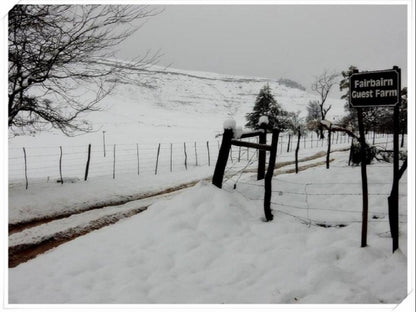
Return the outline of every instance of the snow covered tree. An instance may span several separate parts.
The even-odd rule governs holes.
[[[128,5],[15,5],[8,14],[8,126],[12,133],[16,131],[22,132],[27,131],[34,132],[51,128],[56,128],[69,135],[79,131],[88,131],[92,128],[87,120],[79,120],[83,114],[98,109],[96,104],[110,92],[115,83],[108,83],[110,75],[113,79],[123,72],[123,68],[115,64],[97,65],[97,60],[112,56],[112,49],[136,31],[141,26],[139,21],[159,13],[147,6]],[[157,60],[157,53],[154,55],[148,54],[134,61],[142,67]],[[88,97],[81,93],[82,87],[88,88]]]
[[[339,75],[336,73],[329,73],[325,70],[320,76],[316,77],[311,87],[312,91],[313,91],[319,95],[319,99],[318,103],[320,111],[321,116],[321,120],[325,120],[326,115],[332,106],[330,105],[325,108],[325,103],[331,89],[336,83],[336,79]],[[322,140],[324,137],[323,130],[321,126],[319,127],[320,137]]]
[[[319,130],[321,118],[321,112],[319,104],[319,102],[315,100],[311,101],[310,101],[307,107],[306,125],[306,126],[308,130],[316,132],[317,136],[319,134]]]
[[[273,97],[270,86],[267,83],[260,91],[256,99],[254,107],[252,112],[246,115],[247,122],[245,126],[254,129],[258,129],[259,125],[258,124],[260,116],[267,116],[269,121],[269,128],[278,128],[283,130],[288,128],[288,114]]]

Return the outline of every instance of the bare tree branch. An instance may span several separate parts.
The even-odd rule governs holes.
[[[8,103],[9,113],[9,130],[29,129],[36,131],[50,127],[59,129],[68,136],[78,131],[91,131],[88,121],[76,122],[80,116],[98,109],[97,104],[113,89],[116,78],[122,76],[126,69],[108,61],[104,67],[100,60],[113,56],[113,49],[139,29],[145,20],[161,12],[149,6],[127,5],[16,5],[9,13],[9,99]],[[144,56],[137,58],[131,66],[143,68],[158,61],[160,54],[147,52]],[[87,99],[78,95],[80,87],[87,85],[95,86],[95,95]]]

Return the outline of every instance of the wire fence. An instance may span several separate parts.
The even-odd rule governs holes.
[[[88,161],[88,177],[97,176],[103,176],[115,179],[122,174],[153,175],[191,170],[195,168],[215,166],[221,142],[219,138],[209,141],[190,141],[170,143],[143,143],[119,144],[91,145],[90,154],[88,145],[55,146],[13,147],[9,147],[9,181],[24,180],[33,183],[38,181],[59,179],[61,171],[64,179],[81,179],[85,178]],[[253,165],[257,160],[259,151],[242,147],[233,146],[230,152],[228,166],[232,166],[236,169]],[[322,140],[314,133],[310,132],[303,136],[299,143],[299,157],[310,155],[313,152],[326,150],[327,144],[327,138]],[[280,133],[277,153],[281,160],[293,160],[298,139],[288,133]],[[392,135],[368,133],[367,140],[375,138],[377,143],[388,148],[392,146]],[[351,137],[337,132],[332,138],[332,145],[350,147]],[[248,141],[256,142],[256,138],[252,138]],[[251,164],[247,165],[250,160]]]
[[[342,227],[352,223],[362,223],[362,210],[356,208],[362,205],[361,183],[342,182],[318,183],[307,183],[287,181],[283,179],[278,178],[274,179],[271,205],[273,211],[290,216],[296,220],[308,226],[333,227]],[[369,185],[375,189],[369,193],[369,223],[378,223],[389,222],[388,218],[387,199],[390,194],[391,183],[373,183]],[[262,202],[264,197],[264,186],[262,182],[257,182],[237,181],[231,179],[225,182],[224,189],[236,191],[248,200]],[[407,196],[407,185],[406,181],[400,181],[401,186],[400,199],[405,201]],[[399,213],[400,223],[407,223],[407,212]],[[344,191],[340,192],[339,189],[348,189],[353,191],[346,192]],[[327,192],[333,188],[335,192]]]

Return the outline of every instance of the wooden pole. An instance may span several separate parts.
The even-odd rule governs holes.
[[[331,146],[331,134],[332,124],[329,125],[328,134],[328,146],[326,160],[326,168],[329,169],[330,158]]]
[[[195,166],[198,166],[198,158],[197,151],[196,140],[194,143],[195,160]]]
[[[353,144],[353,140],[352,138],[351,143],[349,155],[349,157],[348,166],[352,165],[351,164],[352,156]]]
[[[393,146],[393,184],[390,196],[388,197],[389,217],[390,228],[392,239],[392,246],[393,254],[399,247],[399,178],[400,174],[399,167],[399,133],[400,129],[399,118],[399,104],[394,107],[394,123]],[[400,91],[399,93],[399,99],[400,97]]]
[[[138,143],[136,143],[136,147],[137,161],[137,173],[139,176],[140,172],[140,168],[139,157],[139,148]]]
[[[25,178],[25,188],[28,189],[28,184],[27,169],[27,157],[25,148],[23,147],[24,158]]]
[[[172,142],[170,145],[170,172],[172,172],[173,168],[173,162],[172,159],[173,161],[172,153],[173,155],[173,151]]]
[[[270,205],[272,192],[272,179],[274,171],[276,159],[278,139],[279,135],[279,130],[273,128],[272,133],[272,138],[270,156],[269,161],[269,165],[264,179],[265,183],[264,207],[264,210],[266,221],[270,221],[273,220],[273,216]]]
[[[208,166],[210,166],[210,154],[209,145],[209,141],[207,141],[206,144],[207,144],[207,148],[208,160]]]
[[[259,154],[257,176],[257,180],[259,180],[264,179],[265,175],[266,152],[265,150],[264,150],[258,150]],[[262,125],[264,132],[259,135],[259,144],[265,144],[267,143],[267,139],[266,126],[264,125]]]
[[[104,157],[106,157],[106,153],[105,138],[105,132],[107,131],[103,131],[103,147]]]
[[[113,151],[113,179],[115,179],[115,172],[116,156],[116,144],[114,144]]]
[[[60,155],[59,164],[59,168],[60,176],[61,184],[63,184],[62,169],[62,146],[60,146]]]
[[[297,144],[295,152],[295,172],[297,175],[298,171],[298,155],[300,142],[301,134],[300,128],[298,128],[298,137]]]
[[[157,156],[155,168],[155,175],[157,175],[158,163],[160,151],[160,144],[159,142],[157,152]]]
[[[84,181],[87,181],[89,170],[90,161],[91,149],[91,144],[89,144],[88,147],[88,156],[86,166],[85,172]]]
[[[187,157],[186,146],[186,142],[184,142],[184,153],[185,157],[184,162],[185,168],[187,171]]]
[[[361,243],[361,247],[367,247],[367,237],[368,215],[368,187],[367,182],[366,159],[366,146],[364,129],[363,122],[363,116],[361,108],[357,108],[359,129],[360,137],[361,161],[361,166],[362,188],[362,201],[363,205],[362,216],[362,224]]]
[[[225,129],[223,135],[221,146],[219,150],[219,154],[217,160],[213,176],[212,183],[219,188],[222,188],[223,178],[227,161],[228,160],[231,147],[231,141],[233,137],[233,130],[231,129]]]

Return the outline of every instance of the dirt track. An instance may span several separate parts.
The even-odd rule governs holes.
[[[77,231],[72,230],[64,232],[58,233],[54,236],[38,243],[32,244],[25,244],[9,247],[8,259],[9,267],[12,268],[33,258],[51,249],[76,238],[101,228],[115,223],[123,219],[137,214],[147,209],[149,205],[135,208],[125,213],[118,215],[112,215],[96,220],[89,226]],[[62,215],[57,216],[15,225],[9,225],[9,235],[19,232],[32,227],[68,217],[71,215],[82,213],[91,210],[98,209],[110,206],[121,205],[128,202],[162,195],[166,195],[179,190],[191,187],[200,181],[198,180],[172,187],[159,192],[144,194],[137,196],[133,196],[116,202],[112,202],[108,205],[93,205],[75,213]],[[294,160],[289,162],[277,163],[274,175],[291,173],[295,172],[295,168],[284,170],[279,170],[279,168],[295,164]],[[325,160],[318,162],[298,167],[299,171],[326,164]],[[326,154],[321,152],[306,158],[300,159],[299,162],[304,162],[322,157]],[[255,170],[245,170],[245,172],[252,172]]]

